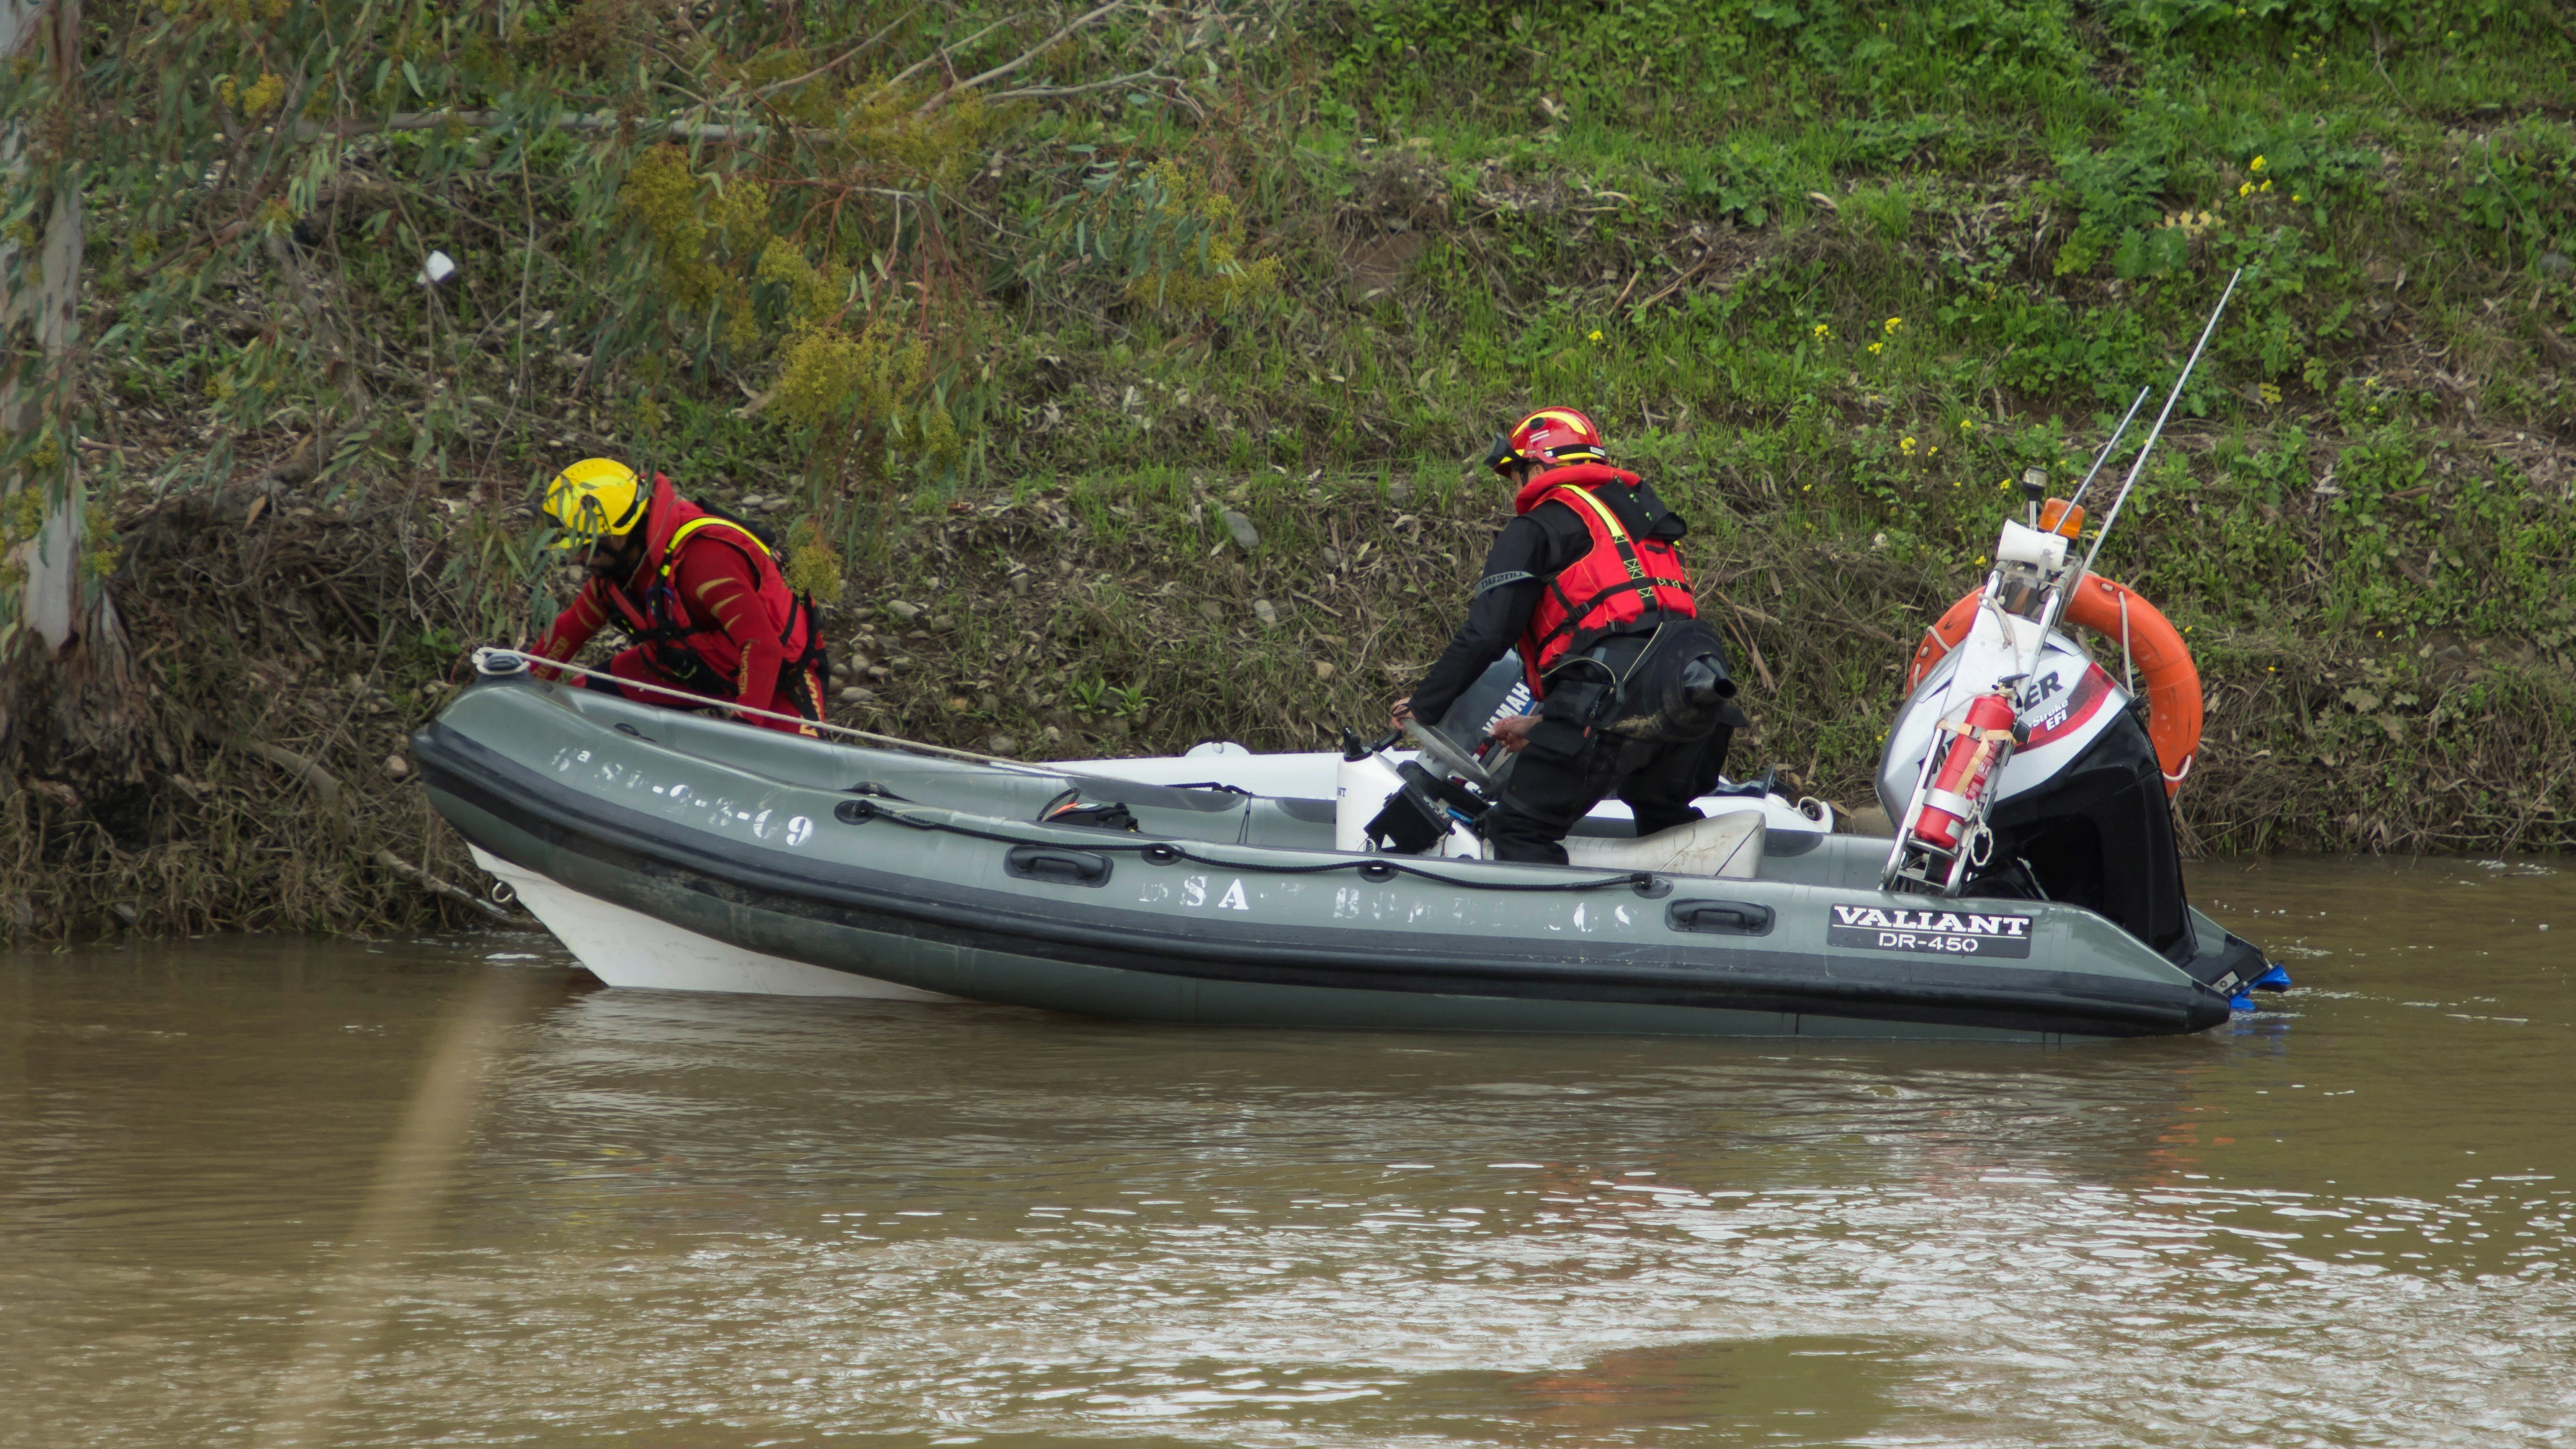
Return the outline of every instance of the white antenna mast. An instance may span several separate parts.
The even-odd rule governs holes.
[[[2121,489],[2086,555],[2078,575],[2089,574],[2093,563],[2143,469],[2185,386],[2222,316],[2242,275],[2241,266],[2231,277],[2166,400]]]

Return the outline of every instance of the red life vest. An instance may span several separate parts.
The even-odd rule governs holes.
[[[803,666],[817,637],[811,610],[792,592],[767,547],[748,528],[678,497],[666,475],[654,476],[644,563],[626,586],[612,586],[605,591],[621,616],[621,622],[659,667],[676,678],[683,677],[691,661],[674,655],[681,650],[725,680],[738,678],[742,652],[717,622],[696,617],[674,579],[683,547],[695,541],[717,542],[736,549],[749,562],[761,604],[778,633],[783,653],[782,677]],[[632,585],[648,578],[640,605],[632,596]]]
[[[1679,552],[1671,542],[1653,538],[1632,538],[1609,505],[1595,494],[1607,484],[1634,489],[1640,477],[1602,464],[1580,464],[1544,471],[1524,486],[1515,499],[1516,513],[1526,514],[1549,500],[1571,507],[1592,535],[1591,549],[1550,579],[1518,645],[1532,693],[1544,696],[1542,677],[1564,657],[1641,621],[1653,610],[1672,618],[1696,618],[1695,600]]]

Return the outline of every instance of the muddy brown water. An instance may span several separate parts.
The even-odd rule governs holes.
[[[596,990],[545,944],[223,941],[0,957],[0,1445],[274,1444],[1989,1445],[2527,1445],[2576,1443],[2576,1054],[2576,868],[2549,862],[2274,861],[2199,867],[2195,899],[2287,961],[2301,988],[2256,1016],[2198,1037],[2062,1049],[1289,1033],[1141,1028],[973,1007],[819,1003]]]

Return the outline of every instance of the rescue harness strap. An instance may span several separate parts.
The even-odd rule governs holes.
[[[752,550],[758,550],[758,558],[775,560],[774,552],[743,524],[721,516],[709,515],[683,522],[664,546],[665,558],[656,575],[657,588],[673,588],[681,544],[694,533],[709,526],[729,528],[741,535],[740,540],[716,537],[736,549],[753,568],[755,580],[759,569]],[[622,585],[610,583],[605,590],[621,616],[620,627],[638,643],[648,647],[685,642],[698,635],[726,633],[720,625],[708,624],[693,628],[653,623],[646,610],[638,608]],[[787,662],[799,667],[814,655],[820,627],[807,597],[791,593],[788,618],[778,635],[782,650],[795,633],[801,616],[807,630],[808,644],[806,651]]]

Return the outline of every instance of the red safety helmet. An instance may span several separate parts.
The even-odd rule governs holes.
[[[1484,461],[1497,473],[1521,465],[1559,466],[1577,463],[1606,462],[1606,444],[1600,429],[1583,413],[1570,409],[1549,407],[1523,418],[1508,434],[1496,437]]]

